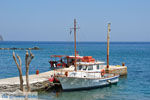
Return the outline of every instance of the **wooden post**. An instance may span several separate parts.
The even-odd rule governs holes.
[[[20,90],[23,91],[23,82],[22,73],[22,69],[21,68],[22,64],[20,56],[17,55],[18,61],[19,59],[19,64],[18,64],[16,59],[15,52],[13,52],[13,58],[17,66],[19,72],[20,84]]]
[[[77,71],[77,66],[76,61],[77,63],[76,54],[76,19],[74,19],[74,43],[75,55],[75,61],[74,65],[75,67],[75,71]]]
[[[108,27],[107,38],[107,69],[109,69],[109,43],[110,35],[109,37],[110,27],[111,23],[108,23]]]
[[[27,50],[26,52],[25,61],[26,69],[26,78],[27,92],[31,91],[30,90],[30,86],[29,81],[29,65],[31,62],[31,61],[34,57],[34,56],[31,52],[30,50],[30,55]]]
[[[77,63],[77,57],[75,56],[77,56],[76,52],[77,54],[76,47],[76,29],[80,29],[76,27],[76,19],[74,19],[74,27],[70,29],[72,30],[73,28],[74,30],[74,46],[75,58],[75,62],[74,63],[75,69],[73,70],[77,71],[77,66],[76,61]],[[70,35],[71,33],[73,31],[70,31]]]

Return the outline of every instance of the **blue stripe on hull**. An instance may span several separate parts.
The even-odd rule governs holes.
[[[117,81],[116,83],[109,84],[96,86],[90,87],[78,88],[67,89],[63,89],[64,92],[74,91],[78,91],[89,90],[100,88],[107,87],[113,85],[117,85]]]

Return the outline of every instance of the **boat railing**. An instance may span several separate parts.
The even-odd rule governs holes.
[[[100,71],[92,72],[79,71],[65,70],[58,70],[56,71],[55,72],[57,77],[71,77],[84,78],[98,79],[101,78],[101,79],[113,77],[119,75],[117,74],[113,74],[105,73],[103,76]],[[73,74],[74,71],[76,73]],[[72,76],[71,74],[72,73]]]

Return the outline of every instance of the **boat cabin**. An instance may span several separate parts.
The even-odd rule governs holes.
[[[50,56],[51,58],[49,62],[51,66],[51,68],[55,68],[53,67],[58,68],[63,68],[61,67],[66,68],[70,66],[74,65],[75,61],[75,56],[71,56],[61,55],[52,55]],[[77,62],[81,62],[83,58],[82,56],[76,56]]]
[[[77,70],[84,71],[91,71],[89,72],[93,71],[91,72],[95,71],[93,72],[100,71],[102,68],[103,70],[105,66],[104,65],[103,66],[104,62],[96,61],[94,62],[77,62]]]
[[[76,57],[77,61],[77,66],[78,64],[77,68],[78,70],[82,70],[95,71],[100,69],[101,67],[102,69],[102,65],[104,62],[95,61],[94,57],[93,59],[92,56],[81,56],[77,55]],[[75,62],[75,56],[60,55],[51,55],[50,58],[51,56],[51,60],[49,62],[51,66],[51,68],[67,68],[71,66],[74,66]]]

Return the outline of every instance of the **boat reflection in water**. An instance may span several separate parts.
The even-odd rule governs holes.
[[[67,92],[61,91],[59,92],[55,90],[52,91],[39,93],[39,100],[98,100],[96,99],[100,100],[103,99],[101,100],[106,100],[111,98],[109,97],[113,98],[113,94],[115,96],[116,91],[117,93],[117,88],[120,88],[117,86],[116,88],[116,84],[112,84],[114,85],[108,85],[108,86],[104,88],[104,87],[99,88],[90,90],[86,91],[88,90],[78,91]]]

